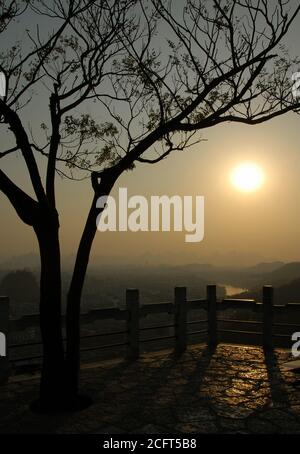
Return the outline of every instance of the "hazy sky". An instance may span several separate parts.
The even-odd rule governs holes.
[[[143,264],[148,263],[169,263],[209,262],[216,264],[251,264],[258,261],[280,260],[289,261],[300,260],[300,117],[291,114],[262,125],[253,127],[229,124],[225,124],[202,132],[202,137],[208,140],[183,153],[176,152],[166,160],[156,165],[139,164],[134,171],[127,173],[120,178],[113,194],[117,194],[118,187],[127,187],[130,195],[197,195],[205,195],[205,239],[200,243],[184,243],[184,233],[97,233],[93,248],[92,262],[96,259],[105,262],[118,261]],[[57,194],[61,223],[61,242],[64,259],[74,254],[92,197],[89,181],[77,182],[62,180],[57,178]],[[31,229],[21,223],[3,194],[0,198],[1,225],[0,248],[0,262],[12,256],[37,252],[37,243]],[[244,161],[251,161],[260,165],[265,174],[265,183],[258,191],[248,194],[236,190],[230,183],[230,173],[235,166]],[[28,187],[21,156],[17,156],[3,162],[3,167],[22,187]],[[300,56],[299,42],[296,23],[289,39],[289,47]],[[40,110],[31,111],[30,118],[23,118],[24,123],[39,121],[44,108],[40,105]],[[5,136],[0,141],[6,143]]]

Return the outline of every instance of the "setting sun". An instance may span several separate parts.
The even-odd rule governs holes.
[[[243,163],[237,166],[232,172],[231,177],[231,181],[235,188],[241,191],[248,192],[252,192],[260,188],[264,181],[264,174],[261,168],[254,163],[248,162],[247,163]]]

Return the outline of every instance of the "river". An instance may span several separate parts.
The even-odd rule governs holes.
[[[237,287],[227,284],[217,284],[223,287],[225,287],[226,295],[228,297],[239,294],[240,293],[248,291],[249,290],[245,288],[241,288]]]

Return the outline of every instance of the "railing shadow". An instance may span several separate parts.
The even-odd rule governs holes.
[[[290,403],[288,395],[286,388],[286,384],[281,372],[278,361],[276,353],[273,349],[264,349],[265,362],[272,400],[274,407],[278,406],[288,408],[290,408]]]
[[[215,351],[215,349],[208,346],[204,346],[200,353],[189,349],[180,355],[174,352],[161,359],[157,368],[151,368],[151,372],[147,371],[142,367],[140,372],[139,385],[135,391],[138,395],[138,405],[134,408],[138,413],[141,420],[151,420],[152,424],[160,426],[167,421],[170,427],[175,427],[178,422],[178,411],[184,414],[188,414],[194,412],[195,402],[200,398],[199,394]]]

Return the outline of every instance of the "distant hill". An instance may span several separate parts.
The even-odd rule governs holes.
[[[255,265],[246,269],[250,272],[265,273],[269,273],[274,272],[286,266],[284,263],[285,262],[278,261],[274,262],[262,262]]]
[[[0,284],[0,295],[4,295],[10,297],[10,314],[13,316],[32,312],[33,307],[37,308],[39,297],[39,285],[37,280],[35,274],[28,270],[24,269],[20,270],[10,271],[2,277]]]
[[[135,287],[140,289],[143,302],[167,301],[173,299],[173,287],[178,286],[187,286],[189,298],[198,298],[205,295],[205,285],[210,284],[217,284],[220,297],[225,292],[224,287],[229,286],[250,289],[241,296],[249,298],[261,298],[261,289],[264,284],[270,284],[281,291],[276,292],[280,301],[300,300],[300,262],[286,263],[279,261],[263,262],[250,267],[226,266],[218,266],[207,263],[193,263],[185,265],[163,265],[159,266],[147,265],[111,265],[104,263],[100,266],[90,266],[84,289],[84,302],[89,307],[108,306],[124,302],[125,289],[129,287]],[[23,264],[30,267],[38,280],[39,271],[38,256],[30,254],[25,256],[15,257],[0,266],[0,282],[8,272],[22,268]],[[63,262],[63,291],[64,301],[70,279],[70,272],[67,258]],[[22,265],[14,268],[14,264],[18,262]],[[8,295],[8,290],[2,289],[3,294],[4,290]],[[17,305],[22,306],[18,301]]]
[[[287,303],[291,303],[300,302],[300,278],[297,278],[297,279],[276,289],[276,300],[274,301],[277,301],[283,304]]]
[[[283,284],[291,281],[300,278],[300,262],[294,262],[283,265],[279,268],[274,270],[269,274],[270,282],[273,285]]]
[[[213,283],[219,283],[225,285],[230,285],[243,288],[254,288],[259,287],[263,284],[270,281],[270,273],[282,268],[285,266],[284,262],[277,261],[275,262],[265,262],[259,263],[253,266],[245,267],[239,267],[235,266],[227,267],[215,266],[208,264],[194,264],[178,266],[176,268],[186,273],[191,273],[195,275],[198,273],[199,277]]]
[[[279,285],[274,281],[273,285],[274,287],[274,304],[300,303],[300,276],[298,278],[287,283]],[[239,293],[238,297],[243,298],[249,298],[261,301],[262,297],[262,288],[257,288],[240,294]],[[237,295],[234,296],[237,297]]]

